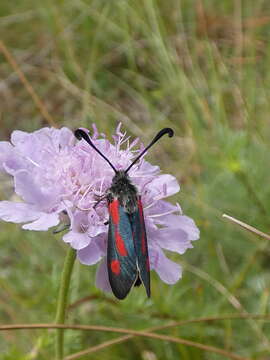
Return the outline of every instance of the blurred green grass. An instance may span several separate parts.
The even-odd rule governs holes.
[[[120,120],[131,135],[140,136],[146,143],[160,127],[169,126],[174,128],[176,135],[171,141],[156,146],[148,157],[151,162],[159,164],[163,171],[174,174],[182,184],[181,192],[173,200],[179,201],[185,213],[194,218],[201,231],[201,239],[180,259],[184,267],[183,279],[174,286],[164,285],[154,273],[151,300],[146,299],[143,289],[137,289],[123,302],[111,302],[112,297],[102,293],[94,286],[95,269],[76,264],[72,283],[71,302],[89,296],[93,298],[71,309],[67,320],[73,323],[100,324],[138,329],[164,324],[169,321],[240,312],[269,314],[270,271],[269,266],[270,253],[268,243],[222,220],[221,213],[226,212],[269,233],[269,219],[270,197],[268,160],[270,127],[269,122],[270,75],[269,64],[270,3],[262,0],[229,0],[218,2],[213,0],[137,1],[128,0],[106,1],[85,0],[36,2],[32,0],[19,0],[15,2],[0,2],[0,29],[1,37],[57,124],[74,128],[95,122],[100,130],[110,134]],[[66,249],[59,236],[49,233],[34,233],[21,230],[18,225],[1,223],[0,242],[0,323],[50,322],[54,319],[58,282]],[[265,343],[270,334],[269,324],[256,321],[227,320],[212,323],[192,324],[166,331],[166,333],[222,348],[255,359],[268,359],[270,345]],[[31,131],[47,125],[26,90],[4,57],[0,54],[0,140],[7,140],[14,129]],[[122,344],[114,346],[91,355],[91,359],[133,359],[221,359],[221,356],[182,346],[143,338],[136,338]],[[1,360],[49,359],[53,357],[53,332],[34,330],[0,333]],[[81,333],[66,331],[66,355],[111,339],[114,335],[99,333]],[[221,284],[240,302],[241,306],[233,306],[228,295],[216,284]],[[6,199],[6,190],[2,180],[0,186],[0,199]]]

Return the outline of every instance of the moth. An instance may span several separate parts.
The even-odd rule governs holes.
[[[117,170],[107,157],[95,146],[86,132],[81,129],[77,129],[74,134],[78,140],[84,139],[111,167],[116,172],[112,179],[112,183],[103,196],[98,202],[106,197],[109,215],[109,223],[107,253],[107,265],[109,280],[113,294],[119,299],[124,299],[128,294],[133,286],[144,285],[148,297],[150,297],[150,268],[146,233],[142,201],[138,190],[129,177],[128,172],[134,165],[160,138],[166,134],[171,137],[175,134],[171,128],[163,128],[158,133],[150,143],[135,159],[125,170]]]

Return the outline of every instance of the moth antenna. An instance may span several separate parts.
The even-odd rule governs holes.
[[[160,138],[166,134],[168,134],[169,137],[173,137],[174,133],[174,131],[170,128],[162,128],[164,129],[160,130],[153,140],[151,142],[138,156],[129,166],[125,171],[125,173],[129,173],[128,172],[135,163],[148,151],[148,149],[152,147]]]
[[[109,159],[104,156],[101,152],[92,142],[89,136],[86,132],[81,129],[77,129],[74,133],[75,137],[79,140],[83,139],[82,138],[98,153],[102,156],[103,159],[107,161],[107,162],[111,167],[114,171],[116,174],[117,172],[117,171],[110,161],[109,160]]]

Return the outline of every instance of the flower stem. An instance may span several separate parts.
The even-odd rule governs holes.
[[[68,293],[70,285],[70,281],[73,267],[76,257],[76,250],[70,247],[66,255],[62,272],[59,291],[58,295],[56,315],[55,322],[57,324],[64,324],[65,322],[66,311],[68,298]],[[64,329],[57,329],[56,332],[55,355],[55,360],[63,360],[64,344]]]

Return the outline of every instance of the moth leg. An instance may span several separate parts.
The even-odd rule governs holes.
[[[62,210],[62,212],[60,214],[60,224],[57,226],[55,228],[52,232],[54,234],[56,234],[66,230],[70,228],[71,225],[70,220],[68,216],[68,214],[66,210]]]
[[[93,205],[94,210],[100,202],[104,200],[107,196],[107,194],[103,195],[95,195],[98,199],[94,206]]]
[[[104,198],[105,194],[100,194],[94,193],[95,200],[96,199]]]
[[[52,232],[53,234],[57,234],[70,228],[70,224],[63,224],[59,226],[54,230]]]

